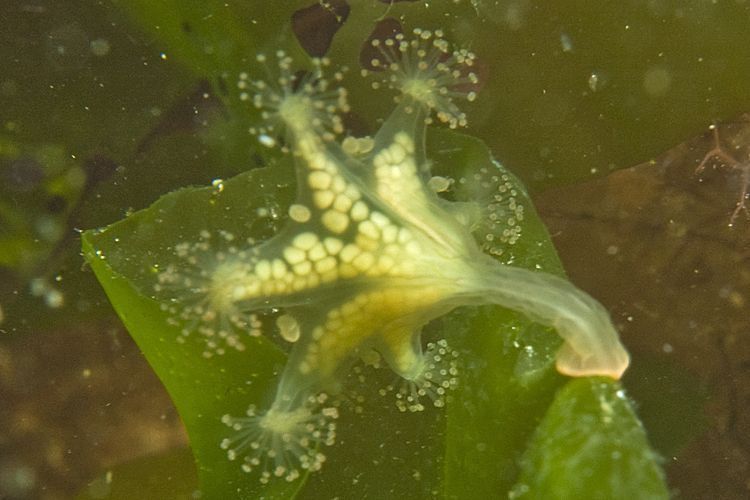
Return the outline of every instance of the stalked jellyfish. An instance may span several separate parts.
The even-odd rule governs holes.
[[[399,92],[396,108],[373,138],[335,140],[343,128],[338,113],[348,110],[345,91],[334,87],[322,74],[327,61],[315,60],[309,73],[294,73],[291,60],[283,53],[275,54],[281,75],[269,84],[242,75],[238,84],[243,98],[261,110],[264,123],[252,130],[266,146],[283,142],[292,154],[296,165],[297,197],[285,226],[263,243],[232,242],[213,262],[203,262],[211,237],[187,250],[182,261],[200,267],[193,277],[168,268],[161,273],[158,293],[176,311],[182,303],[186,316],[195,315],[207,333],[208,347],[217,351],[240,340],[225,332],[234,325],[252,333],[275,331],[292,346],[272,403],[266,408],[250,407],[245,417],[224,416],[223,422],[236,433],[221,442],[230,459],[238,460],[247,472],[257,471],[265,482],[277,477],[292,481],[303,471],[318,470],[325,459],[319,446],[334,442],[336,409],[326,405],[323,393],[341,390],[342,373],[357,359],[377,351],[405,383],[398,392],[400,409],[420,410],[424,396],[441,405],[446,391],[456,385],[457,373],[455,355],[442,340],[422,349],[421,326],[461,305],[498,304],[521,312],[533,320],[555,328],[565,342],[555,357],[558,371],[571,376],[601,375],[619,379],[629,360],[606,311],[600,304],[565,280],[552,275],[504,265],[483,252],[471,229],[493,230],[494,221],[477,221],[477,217],[499,216],[518,221],[522,217],[501,171],[485,173],[481,184],[497,205],[489,208],[443,200],[435,193],[451,185],[448,179],[430,181],[429,162],[425,154],[425,131],[433,116],[452,127],[464,125],[467,119],[456,103],[458,97],[474,99],[470,85],[478,81],[472,69],[476,57],[468,51],[451,49],[440,33],[416,29],[413,40],[400,35],[374,43],[380,50],[372,65],[379,83]],[[264,66],[274,58],[258,57]],[[511,242],[518,233],[506,235]]]

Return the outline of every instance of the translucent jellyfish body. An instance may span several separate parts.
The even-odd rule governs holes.
[[[422,350],[421,328],[429,321],[463,305],[496,304],[522,312],[535,321],[554,328],[565,341],[556,356],[557,370],[569,376],[602,375],[619,379],[628,364],[628,356],[604,307],[567,281],[551,275],[501,264],[485,252],[499,253],[492,242],[478,242],[471,229],[492,229],[498,217],[520,221],[524,215],[500,171],[484,183],[494,202],[488,208],[450,202],[437,195],[451,184],[448,179],[431,179],[425,148],[425,132],[432,116],[454,128],[467,121],[455,100],[476,97],[466,86],[477,82],[472,52],[451,49],[440,34],[417,29],[412,40],[401,35],[374,43],[379,50],[375,86],[386,86],[398,92],[396,108],[372,138],[336,140],[343,127],[338,113],[349,109],[345,94],[322,75],[328,61],[315,61],[311,72],[299,77],[285,53],[276,54],[281,76],[271,82],[255,81],[243,74],[238,85],[244,99],[260,109],[265,122],[252,130],[266,146],[283,142],[296,163],[297,197],[290,209],[287,224],[274,236],[258,245],[233,241],[228,250],[213,256],[199,243],[184,254],[185,268],[195,264],[201,271],[191,273],[169,268],[160,274],[158,295],[169,298],[172,309],[197,317],[211,353],[240,342],[231,331],[241,328],[254,335],[271,329],[291,344],[288,362],[280,378],[274,401],[266,408],[251,406],[245,416],[225,416],[222,421],[235,433],[221,442],[230,459],[238,461],[247,472],[258,471],[263,482],[276,477],[292,481],[304,471],[316,471],[325,460],[320,447],[334,442],[336,410],[320,394],[339,390],[343,372],[357,359],[377,350],[392,370],[406,381],[398,392],[402,410],[422,409],[426,398],[443,405],[443,395],[457,383],[457,370],[451,349],[439,341]],[[512,228],[500,238],[511,243],[521,236]],[[259,61],[268,65],[271,59],[261,55]]]

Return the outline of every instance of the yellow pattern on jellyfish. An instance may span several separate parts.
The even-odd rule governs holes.
[[[451,358],[443,341],[423,353],[420,334],[423,325],[461,305],[497,304],[522,312],[535,321],[555,328],[565,342],[555,357],[558,371],[571,376],[602,375],[619,379],[628,364],[628,356],[606,311],[599,303],[561,277],[500,264],[481,250],[458,206],[438,197],[430,185],[424,133],[432,115],[452,127],[464,125],[466,119],[455,103],[460,91],[455,87],[478,80],[472,69],[474,54],[463,50],[452,51],[440,34],[418,29],[411,40],[400,35],[374,44],[380,50],[381,81],[400,92],[395,109],[372,139],[347,139],[340,145],[334,138],[341,129],[340,112],[348,110],[345,91],[331,88],[322,73],[327,61],[317,59],[307,77],[295,78],[290,59],[283,53],[275,54],[282,72],[276,83],[255,82],[242,75],[239,85],[245,99],[261,110],[266,123],[253,130],[265,145],[277,144],[271,134],[284,130],[284,140],[296,163],[298,193],[286,226],[265,243],[227,255],[198,289],[203,298],[196,310],[210,318],[227,313],[234,323],[258,324],[253,312],[273,308],[284,313],[275,320],[280,336],[293,344],[272,405],[266,410],[250,407],[245,417],[224,416],[223,422],[237,433],[221,442],[230,459],[240,460],[245,471],[259,471],[264,483],[275,477],[295,480],[303,470],[318,470],[325,459],[317,446],[334,442],[336,412],[320,393],[338,390],[339,374],[358,358],[377,350],[396,373],[414,384],[404,408],[421,409],[418,397],[426,392],[425,373],[438,360]],[[453,385],[455,378],[437,387],[438,392]]]

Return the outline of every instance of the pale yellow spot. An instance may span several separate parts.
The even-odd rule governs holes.
[[[450,187],[452,183],[452,180],[445,177],[439,176],[434,176],[429,179],[427,184],[430,189],[435,193],[446,192]]]
[[[287,314],[283,314],[276,319],[276,324],[279,329],[280,336],[287,341],[293,343],[299,340],[301,331],[298,322],[291,316]]]
[[[331,191],[317,191],[313,193],[313,199],[317,207],[322,210],[328,208],[333,202],[335,198],[335,194]]]
[[[354,259],[352,263],[355,267],[361,271],[365,271],[370,268],[374,264],[375,260],[374,256],[368,252],[363,252]]]
[[[360,233],[355,237],[355,243],[364,251],[376,251],[379,245],[378,241],[365,235]]]
[[[339,256],[342,261],[346,263],[352,262],[355,257],[361,253],[360,249],[357,245],[351,244],[347,244],[340,252]]]
[[[358,312],[360,308],[356,302],[351,301],[346,303],[341,306],[341,312],[343,316],[352,316]]]
[[[275,279],[281,279],[286,273],[286,266],[281,259],[274,259],[272,263],[272,274]]]
[[[370,302],[370,297],[366,294],[360,294],[355,297],[354,301],[361,306],[363,306],[369,302]]]
[[[352,200],[347,196],[343,194],[341,194],[336,197],[333,206],[334,209],[341,212],[348,212],[352,205]]]
[[[229,295],[231,301],[236,301],[244,299],[244,294],[247,288],[243,285],[236,285],[231,288]],[[251,278],[252,283],[257,281]]]
[[[320,277],[316,274],[312,273],[307,276],[307,283],[309,287],[317,287],[320,281]]]
[[[402,250],[404,248],[396,244],[388,244],[390,245],[386,245],[383,251],[385,254],[393,256],[399,256],[403,254]]]
[[[402,146],[409,154],[414,153],[414,143],[407,133],[402,131],[397,133],[396,133],[394,137],[394,141]]]
[[[375,142],[372,137],[367,136],[359,139],[360,152],[364,154],[369,153],[374,147]]]
[[[373,158],[373,165],[375,168],[376,174],[379,178],[384,173],[384,168],[388,166],[388,163],[383,153],[380,153]]]
[[[399,164],[404,161],[407,153],[403,146],[397,143],[393,143],[389,148],[390,154],[390,162],[393,164]]]
[[[309,232],[305,232],[298,235],[294,238],[293,242],[294,246],[302,250],[308,250],[314,246],[318,241],[318,237],[313,233]]]
[[[396,239],[398,235],[398,227],[390,225],[383,229],[382,240],[386,243],[393,243]]]
[[[373,211],[370,218],[376,225],[382,228],[390,224],[390,220],[383,214],[377,211]]]
[[[305,252],[295,247],[289,247],[283,249],[283,254],[288,263],[293,265],[303,261],[305,258]]]
[[[269,262],[265,260],[261,260],[256,263],[255,268],[255,273],[263,282],[269,279],[271,275],[271,266]]]
[[[312,261],[318,261],[322,259],[328,255],[324,247],[321,243],[317,243],[315,246],[308,251],[308,258]]]
[[[354,137],[348,136],[342,141],[341,146],[344,152],[352,156],[357,155],[359,148],[358,143],[358,139]]]
[[[339,276],[336,268],[321,274],[320,279],[322,283],[329,283],[338,279]]]
[[[333,180],[332,186],[332,190],[336,193],[339,194],[339,193],[343,193],[347,186],[346,182],[344,178],[340,176],[336,176]]]
[[[311,168],[315,170],[319,170],[323,169],[326,165],[326,159],[324,155],[317,153],[312,154],[308,154],[308,162]]]
[[[311,216],[311,213],[308,207],[300,204],[292,204],[289,208],[289,215],[291,219],[297,222],[301,223],[308,222]]]
[[[237,300],[241,300],[241,298],[250,297],[257,295],[260,290],[261,286],[260,281],[254,280],[244,285],[244,289],[241,294],[241,297],[237,297]]]
[[[392,273],[398,273],[402,275],[413,275],[415,272],[415,266],[413,261],[409,260],[405,260],[400,262],[391,269]]]
[[[312,332],[312,336],[314,340],[318,340],[323,336],[325,329],[321,326],[319,326],[314,328]]]
[[[312,263],[308,261],[305,261],[300,263],[293,266],[293,270],[297,275],[304,276],[308,274],[312,271]]]
[[[402,162],[400,170],[407,173],[414,174],[416,171],[416,166],[412,158],[408,158],[403,162]],[[415,189],[420,183],[416,182],[414,178],[411,178],[412,185]]]
[[[371,220],[365,220],[359,224],[358,229],[360,233],[366,236],[375,240],[379,239],[380,233],[378,229],[375,225]]]
[[[359,200],[361,196],[359,189],[353,184],[349,184],[343,193],[347,196],[353,201]]]
[[[385,255],[381,255],[378,260],[378,266],[377,266],[380,271],[384,273],[390,270],[394,266],[395,262],[392,257]]]
[[[418,256],[420,255],[422,250],[420,245],[415,241],[410,241],[406,246],[406,248],[407,252],[413,255]]]
[[[350,264],[348,263],[342,263],[339,267],[339,272],[341,277],[346,279],[347,278],[352,278],[359,275],[359,271]]]
[[[295,291],[300,291],[306,288],[307,284],[307,283],[306,279],[299,277],[293,281],[292,288]]]
[[[332,179],[331,175],[325,172],[321,171],[315,171],[310,173],[308,177],[308,182],[311,188],[318,190],[323,190],[328,189],[331,183]]]
[[[343,243],[340,239],[336,238],[329,237],[324,239],[324,245],[329,254],[334,255],[338,254],[343,247]]]
[[[328,256],[319,261],[315,263],[315,268],[318,273],[326,273],[331,270],[335,269],[337,262],[334,257]]]
[[[367,218],[369,214],[369,210],[366,204],[361,201],[357,201],[353,206],[351,212],[351,216],[354,221],[357,222],[361,221]]]
[[[349,136],[344,139],[341,145],[343,150],[348,154],[352,156],[357,156],[369,153],[374,148],[374,140],[370,137],[356,138]]]
[[[336,332],[342,328],[343,324],[342,320],[340,319],[332,319],[327,322],[326,325],[327,330],[332,333]]]
[[[412,238],[411,232],[407,229],[402,227],[399,231],[398,242],[403,245],[404,244],[408,243]]]
[[[322,214],[322,221],[325,227],[331,231],[338,234],[343,233],[347,229],[349,222],[349,217],[344,213],[334,210],[328,210]]]

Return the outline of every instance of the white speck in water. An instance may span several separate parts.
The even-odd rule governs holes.
[[[275,147],[276,143],[276,140],[270,136],[266,134],[260,134],[257,136],[258,142],[259,142],[264,146],[271,148]]]
[[[588,85],[592,92],[596,92],[602,88],[604,82],[600,74],[596,72],[592,72],[589,76],[588,81]]]
[[[674,350],[672,345],[669,343],[664,343],[662,347],[662,351],[667,354],[671,354],[673,351]]]
[[[616,255],[619,251],[619,247],[616,245],[611,245],[607,247],[606,252],[607,254],[611,256]]]
[[[571,39],[569,35],[565,33],[560,34],[560,39],[562,50],[562,51],[566,53],[574,51],[573,50],[573,44]]]
[[[219,178],[213,180],[211,184],[215,188],[218,193],[221,193],[224,189],[223,179]]]

